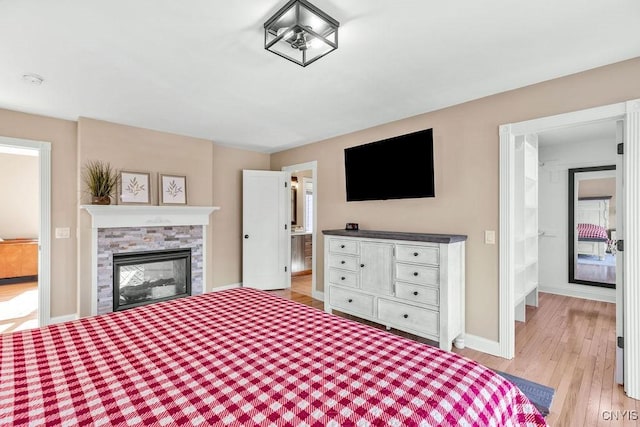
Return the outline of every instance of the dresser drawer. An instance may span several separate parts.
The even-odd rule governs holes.
[[[357,255],[359,252],[359,246],[357,241],[345,240],[333,239],[329,239],[329,251],[333,253],[352,254]]]
[[[439,290],[437,287],[425,286],[414,284],[401,282],[397,282],[395,289],[395,297],[403,299],[412,302],[432,305],[438,308],[439,304]]]
[[[398,261],[411,262],[434,265],[439,265],[439,248],[435,246],[430,247],[426,246],[398,245],[396,247],[396,260]]]
[[[370,295],[362,294],[361,293],[342,289],[334,286],[330,286],[330,305],[338,309],[342,309],[346,312],[363,314],[371,316],[373,315],[373,305],[374,297]]]
[[[431,267],[400,263],[396,263],[396,278],[400,281],[429,285],[439,285],[439,269],[436,267]]]
[[[333,284],[354,287],[358,287],[358,274],[354,272],[345,271],[332,268],[329,271],[329,282]]]
[[[404,327],[435,336],[439,336],[439,311],[431,310],[380,298],[378,301],[378,317],[382,323]]]
[[[359,267],[358,262],[358,258],[354,256],[345,255],[339,254],[330,254],[328,262],[329,267],[343,269],[352,271],[356,271]]]

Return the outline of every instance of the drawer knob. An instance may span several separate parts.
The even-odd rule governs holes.
[[[352,303],[353,301],[354,300],[350,298],[349,300],[348,298],[348,303]]]
[[[409,316],[408,314],[404,314],[403,316],[406,320]]]
[[[364,264],[360,264],[360,267],[363,268],[366,266]]]
[[[414,296],[418,296],[419,292],[418,294],[418,291],[414,291],[413,294]]]
[[[343,249],[345,248],[345,245],[343,244],[339,247]]]
[[[419,253],[418,252],[414,252],[413,254],[415,257],[419,256]]]
[[[413,274],[414,276],[418,276],[420,274],[418,272],[414,272]]]
[[[347,262],[343,260],[342,259],[341,264],[345,264]]]
[[[345,277],[341,277],[341,280],[345,281],[343,280],[347,279]]]

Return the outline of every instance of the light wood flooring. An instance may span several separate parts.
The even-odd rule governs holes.
[[[38,304],[37,297],[37,282],[26,282],[28,283],[6,284],[0,285],[0,333],[12,332],[37,327],[37,310]]]
[[[540,308],[527,307],[526,323],[516,322],[516,357],[511,361],[468,349],[454,351],[493,369],[499,370],[555,388],[556,392],[547,422],[552,426],[638,426],[640,422],[627,417],[623,420],[622,411],[633,411],[640,416],[640,402],[627,398],[621,387],[614,383],[615,347],[615,308],[614,304],[540,293]],[[323,310],[323,303],[293,290],[273,291],[280,296]],[[436,344],[428,340],[391,329],[392,333],[430,344]],[[378,325],[336,312],[345,317],[383,329],[383,325]],[[618,420],[613,420],[606,411],[620,411]]]
[[[291,291],[302,294],[311,297],[312,295],[312,275],[310,272],[309,274],[294,276],[291,277]]]

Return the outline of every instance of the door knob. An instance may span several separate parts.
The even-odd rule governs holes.
[[[246,233],[244,236],[245,239],[248,239],[249,237],[248,233],[247,235]]]

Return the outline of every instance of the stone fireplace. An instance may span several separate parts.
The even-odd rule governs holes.
[[[206,274],[206,226],[211,212],[220,208],[208,207],[133,206],[106,206],[88,205],[81,207],[91,214],[91,265],[91,290],[86,306],[90,306],[90,315],[101,314],[174,298],[203,293]]]

